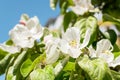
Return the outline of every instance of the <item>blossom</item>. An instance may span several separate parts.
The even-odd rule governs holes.
[[[16,46],[12,46],[14,45],[10,46],[5,44],[0,44],[0,49],[1,49],[12,54],[20,52],[21,48]]]
[[[52,24],[51,24],[48,26],[49,30],[57,30],[61,28],[62,27],[64,27],[62,25],[64,16],[62,15],[61,15],[57,17],[56,21]]]
[[[80,57],[78,56],[82,53],[80,49],[81,49],[87,46],[88,43],[90,39],[89,31],[88,29],[85,35],[85,37],[82,44],[80,42],[80,32],[79,28],[75,27],[70,27],[72,28],[68,28],[66,32],[64,33],[59,45],[60,50],[65,54],[67,54],[74,58]]]
[[[103,39],[99,41],[96,46],[96,52],[91,46],[89,49],[90,53],[90,57],[94,58],[92,57],[98,57],[104,59],[108,64],[114,60],[114,56],[112,52],[113,48],[112,44],[111,43],[108,39]]]
[[[109,66],[114,68],[115,67],[119,65],[120,65],[120,56],[116,57],[113,61],[109,63]]]
[[[58,75],[63,68],[63,64],[60,62],[55,66],[54,70],[54,74],[57,75]]]
[[[11,39],[14,43],[16,45],[22,48],[32,48],[34,45],[34,41],[37,39],[41,38],[41,37],[43,34],[43,28],[40,26],[38,18],[36,16],[32,18],[29,19],[29,18],[24,15],[22,15],[20,22],[20,24],[17,24],[9,33]]]
[[[99,13],[95,13],[94,15],[97,19],[98,23],[98,25],[101,25],[103,22],[103,18],[102,20],[103,15],[102,12],[97,12]]]
[[[46,62],[47,64],[51,64],[57,61],[59,57],[60,53],[59,55],[59,51],[58,48],[59,38],[52,37],[54,36],[51,34],[49,35],[48,35],[44,37],[44,41],[46,46]]]
[[[85,13],[94,9],[94,7],[91,3],[91,0],[73,0],[73,1],[75,5],[70,7],[73,11],[74,12],[79,15],[83,15]]]

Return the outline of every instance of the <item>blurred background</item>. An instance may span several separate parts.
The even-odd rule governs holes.
[[[54,11],[50,8],[49,3],[50,5],[49,0],[11,0],[13,1],[7,0],[0,0],[0,43],[2,43],[8,39],[9,39],[9,34],[8,36],[9,30],[11,30],[18,22],[19,24],[19,21],[21,14],[25,13],[29,15],[30,17],[37,16],[39,19],[42,26],[44,26],[48,20],[48,19],[57,17],[59,14],[59,8],[58,8]],[[4,80],[4,75],[1,75],[0,78],[0,80]]]

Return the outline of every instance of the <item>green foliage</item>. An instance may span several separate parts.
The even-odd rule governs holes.
[[[117,28],[120,32],[120,19],[114,17],[108,14],[104,14],[103,16],[103,20],[106,21],[112,22],[112,23],[116,25]]]
[[[23,62],[25,57],[27,53],[26,51],[23,51],[15,60],[13,64],[14,65],[9,66],[8,71],[7,69],[7,73],[6,80],[21,80],[22,78],[20,72],[20,67],[22,63]]]
[[[80,29],[80,34],[81,32],[80,36],[81,34],[80,38],[81,36],[81,41],[84,39],[86,31],[89,29],[90,29],[90,38],[89,45],[93,42],[95,41],[97,34],[96,35],[97,31],[97,22],[96,18],[89,16],[91,17],[81,19],[76,22],[74,26],[77,27],[81,28]]]
[[[28,58],[26,61],[25,60],[21,66],[20,71],[23,77],[27,77],[30,72],[38,65],[40,66],[40,62],[42,62],[44,60],[45,56],[45,54],[43,54],[39,56],[33,61],[30,61],[32,60]]]
[[[119,80],[120,78],[120,73],[115,71],[111,70],[112,75],[114,79],[112,80]]]
[[[76,14],[75,14],[71,11],[67,13],[64,15],[63,27],[64,25],[64,31],[66,31],[66,30],[69,26],[70,23],[74,23],[75,22],[77,17]]]
[[[68,62],[65,66],[63,70],[64,71],[75,71],[75,63],[73,62]]]
[[[87,0],[83,3],[79,0],[50,0],[50,6],[53,10],[54,9],[58,6],[60,7],[60,13],[62,16],[63,21],[62,25],[64,25],[58,28],[61,30],[49,30],[49,28],[42,28],[45,30],[41,31],[42,35],[42,38],[41,36],[37,42],[37,40],[33,40],[33,46],[31,47],[29,46],[24,48],[19,46],[20,45],[15,44],[12,38],[5,42],[5,46],[6,45],[10,47],[13,46],[18,48],[18,47],[22,50],[19,52],[14,54],[10,54],[9,52],[4,51],[4,48],[3,51],[0,45],[0,75],[6,73],[6,80],[120,80],[120,72],[117,72],[120,70],[119,63],[116,67],[112,68],[108,65],[109,63],[103,59],[105,58],[104,57],[108,57],[110,56],[106,54],[112,53],[114,54],[114,58],[120,56],[120,48],[116,45],[117,35],[114,30],[108,29],[104,34],[100,31],[97,18],[93,17],[97,10],[95,12],[94,9],[87,10],[88,5],[94,6],[94,7],[99,9],[98,12],[103,13],[103,22],[110,22],[116,26],[119,31],[120,31],[120,15],[119,17],[120,9],[120,0],[91,0],[92,4],[88,1]],[[80,30],[80,36],[74,35],[75,34],[71,35],[65,34],[72,40],[66,39],[65,40],[66,42],[63,42],[64,44],[69,43],[63,47],[68,50],[65,51],[65,52],[60,49],[61,44],[63,39],[63,41],[64,41],[62,33],[63,35],[69,27],[69,30],[71,27],[75,27],[74,28],[78,27]],[[54,44],[59,54],[58,59],[54,64],[48,64],[47,61],[49,50]],[[109,39],[113,45],[114,49],[113,51],[109,50],[110,49],[106,50],[107,48],[111,47],[110,44],[106,45],[106,49],[105,49],[104,51],[105,46],[99,45],[99,49],[97,49],[96,45],[98,41],[102,40],[103,39]],[[27,21],[32,22],[27,26],[26,24],[25,26],[26,28],[33,25],[38,21],[34,21],[34,18],[30,19],[26,14],[21,17],[21,21],[26,22]],[[36,35],[38,36],[37,32],[38,26],[36,27],[32,30],[30,31],[32,35],[31,37],[27,37],[25,42],[29,41],[32,42],[32,38],[36,39]],[[73,9],[77,8],[76,9],[80,9],[84,11],[82,12],[86,14],[76,14],[76,13]],[[90,36],[90,40],[87,46],[84,44],[82,45],[86,47],[84,47],[81,49],[80,44],[84,43],[84,40],[85,41],[89,40],[89,34]],[[79,57],[75,58],[72,53],[78,54],[74,51],[78,51],[76,49],[77,46],[79,51],[80,49]],[[106,55],[101,58],[101,57],[95,55],[95,57],[91,56],[94,53],[98,54],[97,55],[105,53]],[[80,43],[76,41],[76,36],[77,36],[77,39],[81,38],[80,39]],[[92,50],[91,45],[93,45],[93,48],[96,48],[96,51]],[[49,34],[53,35],[52,39],[49,38]],[[55,57],[57,56],[49,55],[51,57]],[[45,39],[47,35],[48,39],[45,40]],[[102,52],[98,51],[102,49]],[[89,33],[86,34],[87,30]],[[71,6],[74,7],[74,8],[71,8]],[[54,24],[57,26],[56,24],[57,22]],[[22,28],[21,31],[19,32],[22,32]],[[75,32],[78,30],[74,31]]]
[[[86,54],[83,58],[82,56],[78,62],[79,66],[89,75],[90,79],[91,80],[112,80],[112,76],[109,68],[106,63],[107,62],[103,62],[105,61],[101,59],[89,59],[89,58]]]
[[[0,60],[4,58],[8,53],[9,52],[3,51],[5,50],[0,49]]]
[[[61,14],[65,14],[68,7],[74,5],[73,0],[59,0],[59,6],[61,10]]]
[[[6,41],[6,45],[13,45],[13,41],[9,39],[10,40]]]
[[[12,57],[12,54],[9,54],[5,56],[0,62],[0,75],[4,73],[5,73],[5,71],[7,68],[9,64]]]
[[[33,62],[29,59],[26,60],[26,62],[25,60],[21,66],[20,71],[23,77],[25,77],[29,74],[32,69],[32,65],[31,67],[32,63]]]
[[[53,67],[49,65],[47,66],[43,69],[37,69],[32,71],[30,75],[30,80],[54,80],[55,77]]]
[[[114,45],[117,39],[117,35],[114,30],[109,30],[111,29],[107,30],[108,31],[104,33],[105,37],[111,41],[112,45]]]

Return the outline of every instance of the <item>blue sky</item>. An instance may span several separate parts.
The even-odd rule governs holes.
[[[31,17],[33,16],[37,16],[39,19],[41,24],[44,25],[45,25],[46,22],[49,18],[58,16],[59,14],[59,8],[57,8],[54,12],[49,6],[49,0],[11,0],[13,1],[7,0],[0,0],[0,43],[1,43],[7,40],[9,37],[8,33],[10,29],[12,29],[19,21],[21,14],[26,13]],[[0,76],[0,80],[4,80],[4,76]]]
[[[21,14],[26,13],[32,17],[33,16],[38,16],[39,19],[41,24],[44,25],[48,18],[52,17],[56,17],[59,13],[59,9],[58,9],[54,11],[49,7],[49,0],[11,0],[13,1],[7,0],[0,0],[0,43],[6,41],[4,40],[8,39],[8,31],[14,27],[19,21]]]

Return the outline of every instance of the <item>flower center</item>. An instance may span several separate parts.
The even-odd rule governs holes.
[[[103,53],[108,54],[111,52],[107,50],[106,50],[104,51],[103,52]]]
[[[69,45],[73,47],[76,47],[77,45],[77,41],[75,40],[73,40],[69,42]]]

